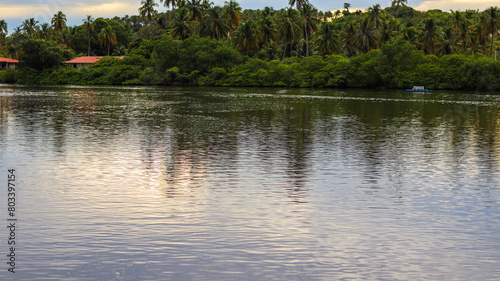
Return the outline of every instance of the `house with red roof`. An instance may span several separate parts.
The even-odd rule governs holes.
[[[79,69],[83,67],[86,67],[94,63],[95,63],[105,56],[83,56],[78,58],[77,58],[67,61],[65,61],[65,63],[71,65],[71,67],[77,68]],[[121,56],[115,56],[113,57],[122,59],[125,57]]]
[[[17,63],[19,63],[19,61],[15,59],[11,59],[5,58],[0,57],[0,70],[1,70],[9,68],[15,68]]]

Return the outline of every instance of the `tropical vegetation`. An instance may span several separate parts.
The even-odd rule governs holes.
[[[289,7],[277,10],[271,7],[256,10],[242,9],[237,1],[230,0],[220,7],[206,0],[163,0],[158,3],[153,0],[142,0],[137,15],[109,18],[94,18],[89,14],[79,26],[67,26],[67,16],[61,11],[55,14],[50,23],[40,23],[33,18],[27,19],[9,35],[6,20],[0,19],[0,57],[19,59],[21,63],[17,69],[0,71],[0,81],[7,82],[53,84],[127,84],[250,86],[402,88],[421,84],[434,89],[455,89],[500,88],[500,27],[500,8],[492,7],[485,10],[447,11],[436,10],[418,11],[408,6],[408,1],[392,0],[392,6],[383,9],[378,3],[364,10],[350,11],[350,3],[345,3],[342,11],[319,11],[309,0],[289,0]],[[108,56],[124,56],[125,59],[105,58],[89,67],[79,69],[67,67],[63,61],[87,55]],[[156,11],[160,4],[168,8],[166,12]]]

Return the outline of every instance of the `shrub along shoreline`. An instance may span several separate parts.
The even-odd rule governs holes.
[[[395,39],[383,44],[380,49],[376,49],[357,56],[347,57],[340,55],[321,56],[317,55],[300,58],[292,57],[281,60],[264,61],[258,58],[251,58],[238,52],[232,43],[219,41],[193,36],[185,40],[175,40],[169,35],[164,35],[158,40],[143,40],[125,59],[105,58],[90,66],[79,69],[68,67],[60,61],[54,67],[37,69],[37,62],[25,62],[16,70],[11,69],[0,71],[0,81],[6,83],[33,84],[115,85],[199,85],[253,87],[345,88],[407,88],[417,85],[423,85],[431,89],[470,90],[500,90],[500,61],[487,56],[455,54],[445,55],[439,58],[433,55],[427,55],[412,44],[401,39]]]

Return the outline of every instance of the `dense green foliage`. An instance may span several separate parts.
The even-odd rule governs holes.
[[[366,12],[349,11],[350,4],[346,2],[344,11],[326,12],[319,11],[308,1],[290,1],[290,8],[278,10],[268,7],[261,10],[242,10],[237,2],[228,0],[222,8],[207,1],[164,1],[165,5],[173,8],[165,13],[158,13],[155,9],[158,5],[154,0],[142,1],[138,16],[117,17],[110,19],[86,17],[80,26],[68,27],[64,13],[58,12],[49,24],[28,19],[8,37],[6,22],[0,19],[0,56],[21,59],[18,70],[0,70],[0,82],[56,84],[222,85],[249,86],[402,88],[420,84],[435,89],[474,89],[483,87],[496,88],[500,85],[500,61],[494,58],[500,47],[500,9],[492,7],[482,12],[475,10],[443,12],[439,10],[417,11],[406,5],[407,1],[393,1],[393,6],[384,9],[378,4],[368,8]],[[105,58],[89,67],[79,69],[67,67],[63,62],[79,55],[125,55],[125,59]]]
[[[45,69],[57,67],[62,65],[64,61],[70,59],[74,54],[66,51],[60,48],[53,42],[47,41],[40,39],[28,39],[23,41],[21,45],[23,52],[20,56],[20,68],[32,68],[40,71]]]

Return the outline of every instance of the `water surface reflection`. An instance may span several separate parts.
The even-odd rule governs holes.
[[[0,169],[15,167],[22,179],[19,269],[16,280],[318,280],[347,279],[405,280],[412,279],[494,280],[500,278],[499,200],[500,172],[499,97],[454,93],[419,95],[395,92],[317,90],[204,88],[17,87],[0,85]]]

